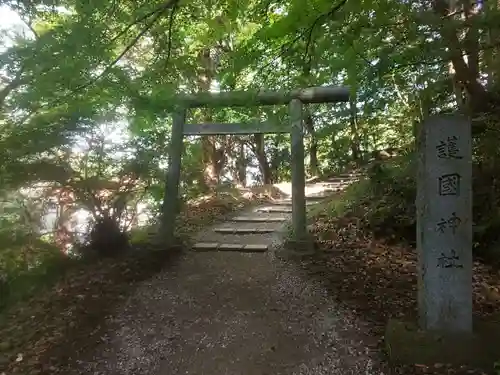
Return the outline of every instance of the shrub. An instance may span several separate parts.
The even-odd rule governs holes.
[[[346,191],[340,204],[335,205],[336,215],[349,216],[353,215],[361,219],[361,225],[372,232],[377,236],[407,241],[411,243],[415,242],[416,213],[415,204],[416,188],[414,155],[411,151],[385,162],[375,162],[368,166],[365,179],[349,187]]]
[[[117,221],[109,217],[104,217],[98,219],[94,224],[88,236],[88,243],[80,249],[80,253],[85,256],[96,257],[104,257],[120,255],[126,252],[129,248],[129,239],[127,234],[122,231]]]
[[[416,176],[417,170],[416,153],[412,151],[383,162],[377,162],[368,167],[366,179],[348,188],[342,202],[342,207],[336,210],[354,214],[362,219],[361,224],[376,235],[405,241],[415,245],[416,238]],[[500,150],[498,146],[500,139],[500,128],[494,124],[490,126],[486,126],[486,130],[474,138],[473,145],[473,208],[474,250],[476,255],[487,256],[500,260],[500,244],[498,234],[500,230]]]

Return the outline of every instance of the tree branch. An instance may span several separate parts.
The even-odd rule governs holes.
[[[405,63],[395,65],[390,71],[398,70],[403,68],[408,67],[423,65],[430,65],[438,63],[441,63],[450,60],[450,55],[452,55],[452,53],[448,53],[447,56],[431,60],[422,60]],[[495,43],[489,44],[478,50],[480,51],[484,51],[495,48],[499,46],[500,46],[500,40]],[[459,56],[463,57],[467,56],[467,53],[464,52]]]
[[[312,41],[312,35],[315,28],[319,23],[320,22],[330,17],[335,13],[342,7],[347,3],[347,0],[341,0],[338,4],[332,7],[328,12],[323,14],[316,18],[312,25],[310,26],[306,43],[305,53],[305,57],[306,59],[309,53],[309,48]]]
[[[273,63],[277,59],[284,56],[298,41],[308,35],[306,47],[306,58],[308,52],[309,46],[314,28],[322,21],[331,16],[343,6],[346,4],[347,0],[341,0],[338,4],[333,7],[327,12],[320,15],[313,21],[312,25],[306,28],[299,31],[297,36],[288,43],[281,46],[273,51],[272,54],[276,53],[277,49],[281,50],[278,55],[271,59],[271,61],[260,68],[257,74],[259,75]]]
[[[395,91],[397,95],[403,104],[408,108],[410,107],[408,100],[405,99],[402,94],[396,81],[395,75],[393,74],[392,73],[392,78],[394,85]]]
[[[177,3],[174,3],[171,10],[169,20],[168,34],[167,53],[167,57],[165,63],[166,67],[169,63],[171,56],[172,43],[173,27],[175,16],[177,9]]]
[[[180,0],[169,0],[160,9],[156,10],[155,15],[153,18],[143,29],[124,49],[114,60],[109,63],[99,75],[90,81],[85,84],[78,86],[76,89],[72,90],[72,93],[79,91],[92,85],[108,73],[110,69],[116,65],[137,43],[154,25],[161,15],[165,13],[169,9],[176,6]]]
[[[114,37],[111,40],[111,42],[114,42],[119,38],[129,31],[132,27],[145,20],[158,13],[158,12],[162,12],[166,10],[165,5],[167,4],[162,4],[162,5],[140,17],[139,17],[128,25]]]
[[[23,82],[22,75],[24,71],[24,67],[23,67],[17,72],[16,76],[1,89],[0,90],[0,108],[2,108],[8,95],[14,90],[21,86]]]
[[[29,20],[26,20],[22,17],[20,17],[21,21],[25,24],[32,33],[34,36],[36,41],[37,40],[39,39],[39,36],[35,29],[34,30],[31,20],[31,16]]]

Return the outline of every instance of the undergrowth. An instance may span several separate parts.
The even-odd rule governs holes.
[[[107,314],[112,314],[116,305],[122,302],[127,295],[132,292],[137,282],[147,279],[163,269],[174,264],[180,252],[166,251],[147,251],[158,250],[156,246],[148,247],[152,236],[156,237],[155,228],[150,227],[136,229],[130,233],[131,251],[126,256],[101,258],[70,262],[66,265],[59,263],[42,262],[30,272],[18,277],[31,292],[6,304],[0,315],[0,374],[4,368],[9,373],[53,373],[51,368],[73,354],[78,349],[71,346],[79,345],[78,350],[85,350],[86,346],[93,346],[99,335],[100,322]],[[276,193],[271,187],[244,190],[222,189],[212,195],[203,197],[185,204],[178,218],[177,235],[186,237],[231,212],[272,196]],[[39,273],[41,278],[37,285],[44,284],[46,288],[34,288],[31,283]],[[11,285],[17,294],[22,288],[20,283]],[[15,356],[22,352],[24,360],[17,362]]]
[[[414,174],[414,166],[411,155],[407,154],[393,159],[389,162],[373,165],[367,169],[366,176],[359,181],[347,187],[340,197],[334,196],[330,201],[318,208],[314,208],[310,215],[313,221],[326,217],[348,218],[356,220],[361,227],[377,236],[414,243],[415,239],[415,200],[416,188]]]
[[[383,341],[384,330],[389,318],[416,320],[417,314],[417,256],[415,251],[416,227],[416,157],[412,151],[403,155],[370,166],[364,179],[348,187],[340,197],[334,197],[326,204],[311,210],[311,229],[320,250],[306,259],[301,259],[301,264],[311,276],[321,281],[338,301],[356,310],[362,319],[371,321],[371,332]],[[500,303],[500,297],[498,263],[500,259],[498,233],[500,229],[500,192],[498,136],[486,136],[474,140],[473,169],[473,211],[474,255],[472,289],[474,318],[485,321],[497,319]],[[412,365],[391,366],[390,373],[401,374],[484,374],[483,369],[439,363],[434,366]]]
[[[416,180],[417,166],[414,152],[407,153],[384,162],[371,165],[367,170],[366,177],[360,181],[348,187],[340,199],[332,199],[327,205],[312,213],[312,217],[330,216],[350,218],[355,218],[361,228],[386,241],[416,245],[416,197],[417,191]],[[500,228],[500,181],[498,168],[500,157],[493,159],[484,157],[482,153],[476,152],[474,156],[473,171],[473,227],[474,251],[475,255],[486,259],[490,262],[500,263],[500,243],[498,235]]]
[[[0,312],[4,309],[20,301],[27,299],[58,281],[66,272],[81,263],[77,260],[63,255],[58,249],[54,249],[49,253],[40,255],[35,265],[31,265],[24,262],[18,262],[15,267],[7,268],[5,265],[2,270],[3,272],[0,279]]]
[[[106,254],[91,254],[94,256],[71,256],[62,252],[55,246],[49,242],[38,239],[34,241],[25,241],[19,246],[11,248],[4,248],[0,250],[0,313],[7,308],[32,297],[50,287],[63,278],[71,271],[90,263],[96,262]],[[271,187],[258,187],[250,189],[238,189],[231,187],[220,187],[211,194],[194,199],[183,203],[181,209],[182,213],[177,216],[177,236],[185,240],[193,233],[225,214],[262,199],[268,199],[279,193]],[[113,256],[124,256],[135,250],[147,250],[157,235],[157,225],[135,228],[127,234],[120,249],[113,249],[117,246],[107,245],[105,237],[101,242],[105,242],[103,248],[108,252],[112,250]],[[88,251],[79,255],[88,255]],[[103,230],[103,235],[110,231]]]

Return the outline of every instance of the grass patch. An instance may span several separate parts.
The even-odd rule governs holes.
[[[321,204],[313,205],[308,207],[308,221],[313,222],[319,218],[333,216],[345,216],[359,201],[360,197],[366,196],[369,191],[370,183],[367,178],[363,178],[358,181],[348,186],[342,193],[338,193],[330,196],[321,202]]]

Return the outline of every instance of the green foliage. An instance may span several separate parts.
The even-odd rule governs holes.
[[[359,183],[348,188],[342,200],[329,209],[337,216],[354,215],[363,218],[362,223],[365,229],[369,230],[379,236],[398,241],[402,240],[414,244],[416,240],[416,211],[415,207],[416,193],[416,154],[412,151],[403,155],[387,160],[372,163],[367,170],[367,178]],[[498,149],[498,144],[500,137],[495,117],[485,116],[474,119],[476,125],[481,124],[485,130],[473,140],[473,197],[474,249],[476,255],[488,257],[490,261],[497,262],[499,253],[498,231],[500,230],[500,186],[498,181],[500,156]]]
[[[329,209],[337,216],[353,216],[362,218],[361,223],[365,229],[373,232],[378,236],[411,242],[415,242],[416,220],[415,204],[416,188],[414,156],[411,152],[384,163],[375,163],[368,167],[367,177],[363,180],[348,187],[343,197],[339,201],[335,201]]]
[[[474,137],[473,144],[473,196],[474,226],[475,244],[477,252],[490,258],[490,260],[498,261],[499,251],[498,232],[500,229],[500,182],[498,178],[500,171],[500,153],[498,146],[500,139],[500,134],[498,126],[498,118],[495,114],[488,116],[482,116],[475,119],[475,125],[485,129],[482,133]]]
[[[14,260],[26,241],[37,244],[43,254],[39,224],[49,205],[59,208],[53,234],[43,240],[61,248],[77,240],[70,221],[81,209],[89,213],[88,230],[104,220],[116,233],[138,228],[139,206],[145,207],[151,220],[160,212],[171,125],[170,114],[178,94],[212,90],[287,89],[319,85],[349,85],[352,99],[349,103],[308,105],[312,123],[306,138],[306,161],[310,174],[339,171],[369,159],[372,152],[390,147],[401,148],[413,142],[413,126],[433,113],[457,109],[478,113],[473,101],[487,102],[498,82],[498,46],[489,45],[498,38],[499,6],[490,4],[467,17],[441,15],[427,2],[417,4],[392,0],[335,1],[315,0],[306,4],[299,0],[269,2],[254,0],[174,1],[87,1],[79,0],[22,2],[6,0],[0,4],[16,12],[27,26],[26,34],[10,30],[2,34],[0,56],[0,195],[7,197],[0,226],[0,238],[17,246],[6,246]],[[276,182],[290,178],[290,140],[288,135],[268,135],[260,146],[258,136],[191,138],[185,140],[180,191],[184,202],[208,191],[212,173],[219,181],[238,182],[240,171]],[[370,169],[369,179],[348,191],[344,211],[361,209],[368,228],[380,234],[413,239],[415,185],[412,153]],[[478,239],[492,240],[500,223],[498,170],[498,125],[490,107],[482,119],[476,116],[475,127],[483,135],[475,139],[475,218]],[[237,122],[267,119],[288,125],[287,107],[254,108],[249,108],[189,110],[188,122]],[[478,74],[476,78],[457,68],[450,51],[467,50],[472,56],[477,46]],[[456,40],[454,31],[465,28],[477,44]],[[37,198],[17,195],[23,189],[32,189],[36,184],[41,190]],[[480,77],[487,77],[483,90],[470,86]],[[114,135],[113,126],[122,129],[122,137]]]
[[[26,31],[0,30],[0,309],[36,293],[39,287],[50,285],[74,265],[90,258],[123,254],[131,246],[138,250],[154,236],[162,204],[171,129],[170,111],[178,104],[178,95],[221,90],[288,90],[300,87],[330,85],[350,87],[350,103],[308,105],[305,148],[308,174],[325,174],[365,163],[375,152],[389,148],[404,148],[414,141],[413,127],[431,114],[459,110],[474,117],[474,217],[476,254],[497,240],[500,227],[500,162],[498,114],[500,77],[499,28],[500,7],[497,1],[483,1],[479,9],[472,1],[326,0],[277,0],[272,2],[256,0],[120,0],[38,0],[34,1],[0,0],[0,9],[9,8],[20,16]],[[241,192],[233,186],[245,184],[244,177],[255,173],[255,180],[277,182],[290,179],[290,136],[268,134],[264,139],[250,135],[241,137],[192,137],[185,139],[180,189],[183,209],[194,197],[208,204],[192,205],[178,219],[178,235],[185,238],[220,214],[241,206]],[[366,179],[350,187],[341,200],[322,207],[314,215],[357,216],[363,229],[396,240],[415,241],[415,155],[411,152],[371,166]],[[189,123],[261,121],[270,120],[289,125],[287,106],[254,107],[250,103],[244,108],[190,109],[186,115]],[[91,284],[68,289],[80,297],[79,287],[92,301],[101,286],[118,299],[118,294],[108,280],[132,280],[130,272],[114,258],[104,261],[119,266],[109,274],[92,264],[86,272]],[[164,262],[148,253],[149,263],[156,271]],[[73,223],[84,212],[88,217],[78,226]],[[81,250],[82,260],[71,257],[76,248]],[[151,276],[137,261],[142,277]],[[87,310],[76,316],[89,319]],[[55,219],[45,223],[48,212]],[[500,260],[498,250],[490,254]]]
[[[367,209],[366,219],[371,229],[378,234],[392,237],[398,240],[402,238],[412,242],[415,240],[416,211],[415,207],[416,187],[416,171],[415,154],[412,152],[402,156],[398,157],[388,163],[372,166],[369,173],[370,185],[367,196],[363,197],[362,203]]]
[[[76,264],[76,260],[67,257],[59,249],[43,240],[36,240],[28,244],[24,238],[24,246],[21,247],[14,244],[9,245],[4,242],[0,254],[0,310],[12,304],[32,296],[43,288],[51,286],[55,281],[59,280],[66,271],[72,266]]]

